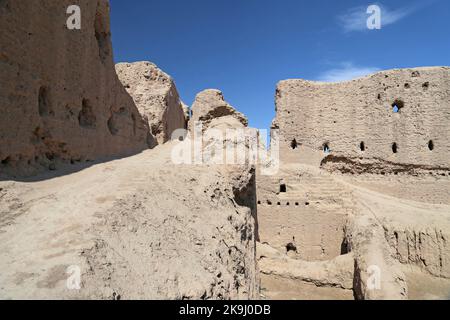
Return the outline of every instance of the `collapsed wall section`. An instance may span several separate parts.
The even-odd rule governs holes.
[[[132,63],[120,63],[116,65],[116,70],[120,80],[135,102],[140,112],[148,123],[152,133],[157,139],[160,144],[169,141],[173,132],[178,129],[186,129],[187,124],[185,111],[177,90],[175,83],[172,78],[161,70],[151,62],[144,61]]]

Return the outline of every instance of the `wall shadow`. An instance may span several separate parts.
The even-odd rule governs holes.
[[[95,160],[90,160],[79,162],[72,163],[68,162],[56,162],[54,170],[47,169],[43,167],[36,174],[30,175],[25,175],[18,173],[14,173],[14,170],[10,168],[4,171],[0,171],[0,182],[37,182],[56,178],[76,173],[97,165],[110,162],[127,158],[134,156],[151,149],[144,149],[137,152],[130,153],[114,156],[102,157]]]

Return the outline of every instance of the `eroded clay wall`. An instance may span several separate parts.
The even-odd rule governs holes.
[[[116,72],[121,82],[133,99],[141,114],[148,123],[151,131],[160,144],[164,143],[170,140],[174,131],[178,129],[186,129],[186,120],[182,104],[174,80],[168,75],[158,68],[155,64],[145,61],[132,63],[120,63],[116,64]]]
[[[69,0],[1,0],[0,6],[0,108],[2,115],[0,119],[0,170],[27,173],[47,167],[53,169],[59,160],[70,162],[92,160],[100,157],[130,154],[147,148],[153,139],[149,134],[148,125],[144,122],[132,100],[118,80],[113,64],[109,18],[109,2],[105,0],[80,0],[75,3],[81,10],[81,30],[68,30],[66,22],[68,18],[67,9],[74,2]]]
[[[303,169],[296,167],[284,166],[277,175],[269,176],[257,175],[258,223],[259,239],[261,243],[267,244],[282,253],[286,253],[299,259],[309,261],[319,261],[328,260],[348,252],[345,243],[345,227],[348,216],[352,211],[350,193],[332,180],[326,175],[314,175]]]
[[[282,158],[291,162],[319,162],[326,157],[322,162],[323,166],[335,166],[344,171],[353,171],[382,173],[390,170],[395,172],[425,170],[447,170],[450,166],[450,68],[445,67],[405,69],[381,72],[361,79],[340,83],[322,83],[299,80],[290,80],[282,81],[278,84],[276,96],[277,116],[274,123],[280,129]]]

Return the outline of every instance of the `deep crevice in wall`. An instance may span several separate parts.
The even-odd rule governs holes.
[[[96,127],[96,117],[90,104],[89,100],[85,99],[83,99],[82,104],[82,108],[80,112],[78,117],[79,123],[80,126],[84,128],[89,128],[91,129]]]
[[[108,120],[107,125],[110,132],[113,136],[118,134],[119,131],[117,127],[116,126],[114,115],[112,115]]]
[[[97,42],[99,50],[99,56],[102,62],[104,63],[110,55],[110,33],[107,28],[106,20],[105,18],[98,8],[96,13],[94,27],[95,31],[95,35]]]
[[[257,203],[260,203],[257,201],[256,186],[256,172],[253,168],[250,173],[251,173],[251,179],[249,179],[248,183],[241,188],[233,188],[234,199],[238,205],[246,207],[250,209],[252,216],[254,220],[254,236],[256,241],[259,241],[259,227],[257,211]]]
[[[341,244],[341,255],[343,255],[347,254],[351,252],[351,247],[349,243],[347,238],[345,236]]]
[[[45,116],[54,115],[51,105],[49,89],[47,87],[43,86],[44,87],[40,87],[39,91],[38,102],[38,108],[39,114],[41,117]]]

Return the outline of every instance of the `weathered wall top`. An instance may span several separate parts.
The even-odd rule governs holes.
[[[116,68],[118,76],[123,85],[133,98],[140,112],[148,122],[153,135],[156,137],[159,143],[167,142],[175,129],[186,129],[186,122],[185,115],[179,95],[173,79],[161,70],[155,64],[145,61],[132,63],[117,63]]]
[[[206,128],[214,119],[229,116],[233,118],[238,122],[245,126],[249,125],[246,117],[241,113],[237,111],[229,104],[225,100],[221,91],[214,89],[207,89],[197,94],[193,105],[192,106],[192,116],[190,120],[190,126],[195,125],[196,122],[202,122]]]
[[[279,127],[283,155],[289,154],[289,159],[293,161],[303,153],[308,152],[320,155],[324,166],[336,166],[345,171],[352,167],[360,171],[379,171],[384,167],[393,171],[438,170],[450,168],[450,67],[430,67],[428,68],[400,69],[381,72],[356,80],[339,83],[325,83],[300,80],[285,80],[278,84],[276,95],[277,116],[275,120],[275,126]]]

